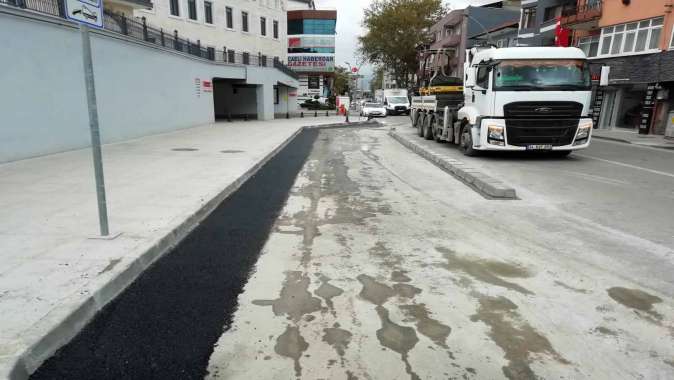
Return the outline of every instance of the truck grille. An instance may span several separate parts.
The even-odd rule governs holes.
[[[549,144],[553,146],[571,145],[576,132],[583,107],[581,103],[561,101],[558,102],[515,102],[504,105],[504,113],[506,125],[507,143],[511,145],[522,146],[533,144]]]
[[[407,107],[405,106],[395,106],[395,110],[398,111],[406,111]]]

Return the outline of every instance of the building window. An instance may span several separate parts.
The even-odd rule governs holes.
[[[335,35],[336,20],[320,19],[306,19],[302,20],[288,20],[288,34],[292,35],[301,34]]]
[[[654,52],[658,50],[663,27],[663,17],[660,17],[632,23],[618,25],[602,28],[599,48],[600,56],[608,56],[647,52]]]
[[[170,14],[174,16],[180,16],[179,4],[179,0],[171,0],[169,1],[170,9]]]
[[[533,8],[526,8],[522,10],[522,17],[520,25],[520,29],[524,29],[531,28],[535,26],[536,16],[536,8],[531,7]]]
[[[209,1],[204,1],[204,13],[205,23],[212,24],[213,24],[212,5],[213,4]]]
[[[228,50],[227,53],[227,58],[229,63],[235,63],[235,51],[233,50]]]
[[[308,89],[320,89],[320,77],[318,76],[308,76]]]
[[[188,15],[189,19],[193,20],[197,20],[197,13],[196,0],[187,0],[188,4]]]
[[[545,9],[544,14],[544,21],[548,21],[553,20],[561,16],[562,8],[561,6],[556,6],[552,7],[549,7]]]
[[[233,29],[233,9],[230,7],[226,7],[226,28],[231,29]]]
[[[279,37],[279,22],[275,20],[273,22],[273,37],[274,39],[278,39]]]
[[[243,32],[247,32],[249,31],[248,18],[248,14],[247,12],[243,12],[241,13],[242,17],[242,30]]]
[[[266,18],[264,17],[260,17],[260,31],[262,36],[266,36]]]
[[[246,52],[244,52],[242,57],[243,59],[243,64],[247,65],[250,64],[250,53]]]
[[[583,50],[587,57],[596,57],[598,53],[600,37],[598,36],[593,36],[589,37],[580,38],[578,42],[578,47]]]
[[[278,86],[274,86],[274,104],[277,105],[280,103],[279,90]]]

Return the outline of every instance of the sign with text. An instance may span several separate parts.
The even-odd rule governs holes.
[[[299,55],[289,54],[288,57],[288,66],[296,72],[334,72],[335,63],[335,59],[334,55],[306,54],[297,54]]]
[[[76,22],[85,24],[92,27],[99,28],[103,28],[103,21],[102,0],[66,0],[65,3],[67,18]]]
[[[330,47],[335,48],[335,36],[288,36],[288,47],[293,48],[309,48]]]

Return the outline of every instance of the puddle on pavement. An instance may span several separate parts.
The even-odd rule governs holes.
[[[361,283],[363,287],[359,295],[364,299],[376,305],[382,305],[392,296],[396,295],[396,292],[390,287],[375,280],[374,278],[367,275],[361,274],[357,278]]]
[[[390,320],[388,310],[381,306],[377,306],[376,310],[381,322],[382,326],[376,333],[378,339],[381,345],[394,351],[400,354],[405,365],[406,371],[413,380],[420,380],[419,376],[413,371],[409,362],[408,354],[411,349],[416,345],[419,340],[414,329],[410,327],[401,326],[394,323]]]
[[[372,247],[368,249],[369,255],[376,257],[381,260],[383,264],[392,267],[399,267],[402,263],[403,260],[400,254],[395,254],[388,248],[384,242],[378,241]]]
[[[273,313],[278,316],[287,314],[288,318],[296,322],[300,320],[303,315],[312,313],[321,310],[321,299],[312,296],[308,289],[310,280],[308,276],[302,274],[302,272],[292,271],[286,273],[286,277],[278,299],[274,300],[254,300],[252,303],[259,306],[272,306]]]
[[[405,284],[397,283],[393,285],[393,288],[397,295],[404,298],[414,298],[414,296],[421,293],[421,289],[409,284]]]
[[[489,337],[505,352],[505,358],[509,362],[507,366],[502,367],[503,374],[509,379],[539,379],[530,367],[531,354],[545,354],[563,364],[570,364],[552,346],[548,339],[523,320],[517,311],[517,306],[505,297],[498,297],[480,296],[477,313],[470,318],[474,322],[481,321],[490,327]]]
[[[470,259],[465,257],[461,257],[451,250],[444,247],[436,247],[436,250],[444,255],[447,260],[447,264],[443,265],[444,268],[453,271],[460,271],[467,274],[476,280],[529,295],[534,293],[519,285],[501,278],[501,277],[512,278],[523,278],[530,277],[529,273],[525,268],[509,263],[480,259]]]
[[[324,334],[322,340],[328,344],[333,347],[340,357],[343,357],[348,346],[351,340],[352,334],[348,331],[340,328],[339,324],[335,324],[333,328],[324,328]]]
[[[303,353],[308,349],[309,345],[304,338],[300,335],[299,328],[288,325],[284,333],[278,337],[274,349],[277,354],[293,359],[295,374],[297,377],[301,377],[302,369],[300,362],[300,359]]]
[[[608,295],[617,302],[627,307],[648,313],[660,321],[663,317],[652,308],[654,304],[663,302],[661,298],[657,297],[638,289],[632,289],[621,287],[614,287],[607,289]]]
[[[410,282],[411,278],[406,275],[404,271],[393,271],[391,275],[391,281],[396,282]]]
[[[618,333],[615,331],[603,326],[599,326],[595,328],[594,331],[600,334],[610,336],[618,336]]]
[[[400,308],[406,316],[413,318],[416,322],[417,331],[421,334],[432,340],[435,344],[444,348],[448,348],[446,341],[451,332],[451,328],[430,317],[430,313],[424,304],[417,304],[413,305],[401,305]]]
[[[332,298],[336,297],[343,294],[343,290],[340,288],[333,285],[329,283],[327,279],[323,279],[320,287],[314,291],[314,293],[325,300],[328,307],[332,310],[334,310],[334,306],[332,300]]]

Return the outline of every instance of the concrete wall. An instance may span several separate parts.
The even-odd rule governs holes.
[[[245,80],[259,86],[260,92],[256,93],[258,118],[268,120],[274,118],[273,87],[280,80],[289,85],[297,86],[297,81],[273,68],[234,66],[216,64],[132,40],[109,32],[102,31],[91,34],[101,133],[103,142],[107,143],[209,123],[214,120],[213,92],[203,92],[202,83],[215,77]],[[72,24],[57,18],[35,15],[22,11],[0,7],[0,35],[13,37],[0,39],[0,61],[4,63],[0,75],[0,104],[2,108],[0,135],[0,163],[89,146],[90,142],[82,66],[80,33]]]

